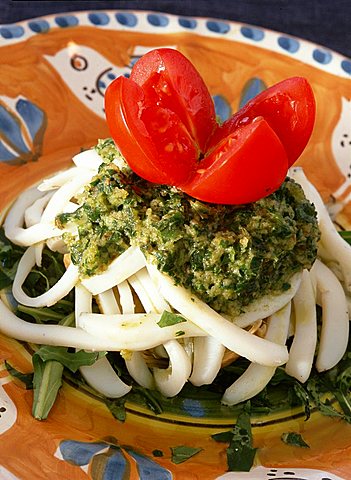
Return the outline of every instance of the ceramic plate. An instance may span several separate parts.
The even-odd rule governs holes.
[[[218,116],[225,119],[249,98],[268,86],[287,77],[298,75],[307,77],[313,86],[317,102],[317,121],[311,141],[299,161],[332,209],[337,222],[350,230],[351,221],[351,61],[327,49],[290,36],[239,23],[201,18],[188,18],[155,13],[123,11],[100,11],[54,15],[0,27],[0,171],[1,179],[0,194],[2,211],[25,188],[46,176],[69,165],[72,155],[109,135],[104,118],[103,97],[107,86],[117,75],[128,75],[135,59],[153,47],[168,46],[179,49],[193,62],[205,79],[214,99]],[[226,444],[215,442],[210,435],[231,429],[236,420],[227,409],[206,407],[201,398],[182,396],[175,402],[165,402],[163,413],[156,415],[144,404],[131,399],[126,402],[126,419],[124,423],[115,419],[106,406],[96,395],[86,393],[67,380],[60,391],[58,400],[46,421],[38,422],[31,417],[32,393],[11,377],[5,367],[5,360],[22,372],[31,372],[30,346],[1,336],[0,344],[0,479],[137,479],[295,479],[322,480],[351,479],[351,425],[313,412],[306,422],[302,410],[282,411],[273,415],[259,415],[252,419],[254,440],[257,451],[254,466],[250,473],[227,473]],[[310,448],[292,447],[281,442],[281,433],[289,431],[300,432]],[[200,450],[184,463],[174,463],[171,449],[180,445]]]

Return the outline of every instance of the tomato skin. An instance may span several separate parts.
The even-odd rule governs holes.
[[[256,201],[274,192],[282,183],[286,176],[288,165],[288,158],[284,147],[276,134],[263,117],[259,117],[249,124],[241,126],[233,133],[221,141],[201,163],[195,175],[188,184],[183,186],[182,190],[193,197],[206,202],[225,204],[242,204]]]
[[[213,148],[219,142],[233,132],[239,127],[252,121],[255,117],[262,116],[276,133],[284,146],[289,160],[289,167],[295,162],[305,148],[310,137],[314,126],[316,107],[312,88],[306,79],[302,77],[291,77],[276,84],[262,92],[251,100],[241,109],[229,119],[216,131],[211,140],[211,144],[209,148]]]
[[[132,81],[122,76],[110,83],[105,95],[105,111],[108,124],[113,138],[132,170],[140,176],[150,182],[178,186],[188,181],[195,170],[197,159],[199,154],[198,150],[183,124],[175,113],[165,108],[156,106],[148,106],[145,102],[145,96],[142,88]]]
[[[160,48],[147,53],[137,61],[133,67],[130,78],[143,88],[148,104],[160,104],[164,107],[169,109],[177,114],[198,146],[200,151],[205,152],[210,138],[217,126],[214,104],[210,94],[203,80],[195,68],[187,58],[178,51],[168,48]]]

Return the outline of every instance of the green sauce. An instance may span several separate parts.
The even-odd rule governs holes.
[[[242,206],[207,204],[196,200],[173,187],[153,184],[138,177],[126,164],[111,140],[99,141],[96,150],[104,161],[97,174],[78,199],[83,205],[74,213],[59,215],[56,223],[61,227],[71,224],[77,227],[79,235],[63,234],[74,264],[78,265],[81,276],[86,277],[102,272],[113,259],[132,245],[138,245],[146,256],[151,256],[160,271],[167,273],[178,283],[188,288],[197,296],[219,312],[235,315],[244,310],[246,305],[268,293],[279,293],[289,288],[289,280],[292,274],[311,267],[316,257],[319,233],[314,206],[305,198],[302,188],[292,180],[287,178],[279,189],[269,196],[256,202]]]

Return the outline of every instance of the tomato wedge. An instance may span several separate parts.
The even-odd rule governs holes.
[[[255,201],[275,191],[283,182],[289,168],[301,154],[311,135],[315,117],[315,102],[312,90],[307,80],[301,77],[292,77],[269,88],[251,100],[220,127],[216,122],[214,105],[207,87],[193,65],[179,52],[173,49],[161,48],[147,53],[134,65],[130,78],[119,77],[109,85],[105,97],[106,118],[113,138],[131,168],[140,176],[152,182],[176,186],[188,194],[202,201],[226,204],[241,204]]]
[[[311,86],[305,78],[301,77],[292,77],[278,83],[259,94],[250,101],[241,109],[229,119],[217,130],[212,138],[209,148],[213,148],[224,138],[241,126],[249,123],[258,116],[262,116],[276,133],[281,141],[286,151],[289,161],[289,167],[297,160],[306,146],[313,130],[316,109],[314,95]]]
[[[200,200],[213,203],[228,204],[239,204],[253,202],[274,192],[283,182],[287,172],[288,164],[288,158],[281,141],[265,119],[258,117],[252,123],[240,127],[233,133],[221,141],[213,151],[200,163],[200,167],[187,185],[182,186],[183,191]]]
[[[133,171],[143,178],[151,182],[163,184],[169,184],[177,186],[186,182],[195,171],[199,154],[198,150],[187,130],[177,115],[169,109],[153,105],[148,105],[142,88],[131,80],[121,76],[116,79],[108,88],[105,95],[105,113],[111,134]]]
[[[202,152],[206,151],[208,141],[217,126],[214,104],[210,94],[203,80],[196,69],[184,55],[174,49],[166,48],[160,48],[149,52],[139,59],[133,67],[130,79],[142,87],[149,104],[160,105],[171,110],[177,114]]]

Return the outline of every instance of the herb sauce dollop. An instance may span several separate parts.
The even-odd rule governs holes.
[[[280,293],[289,288],[289,280],[294,273],[311,267],[316,257],[319,232],[314,206],[305,198],[302,188],[288,177],[276,192],[256,202],[240,206],[209,204],[194,199],[174,187],[151,183],[137,176],[127,165],[111,139],[100,141],[95,148],[103,160],[98,173],[77,200],[82,204],[75,212],[62,214],[57,217],[57,225],[62,228],[70,224],[77,227],[78,235],[65,233],[64,238],[74,264],[78,266],[82,278],[101,273],[112,260],[132,245],[139,246],[146,256],[151,258],[159,270],[170,275],[176,283],[184,286],[217,311],[233,316],[242,312],[248,304],[264,295]]]

